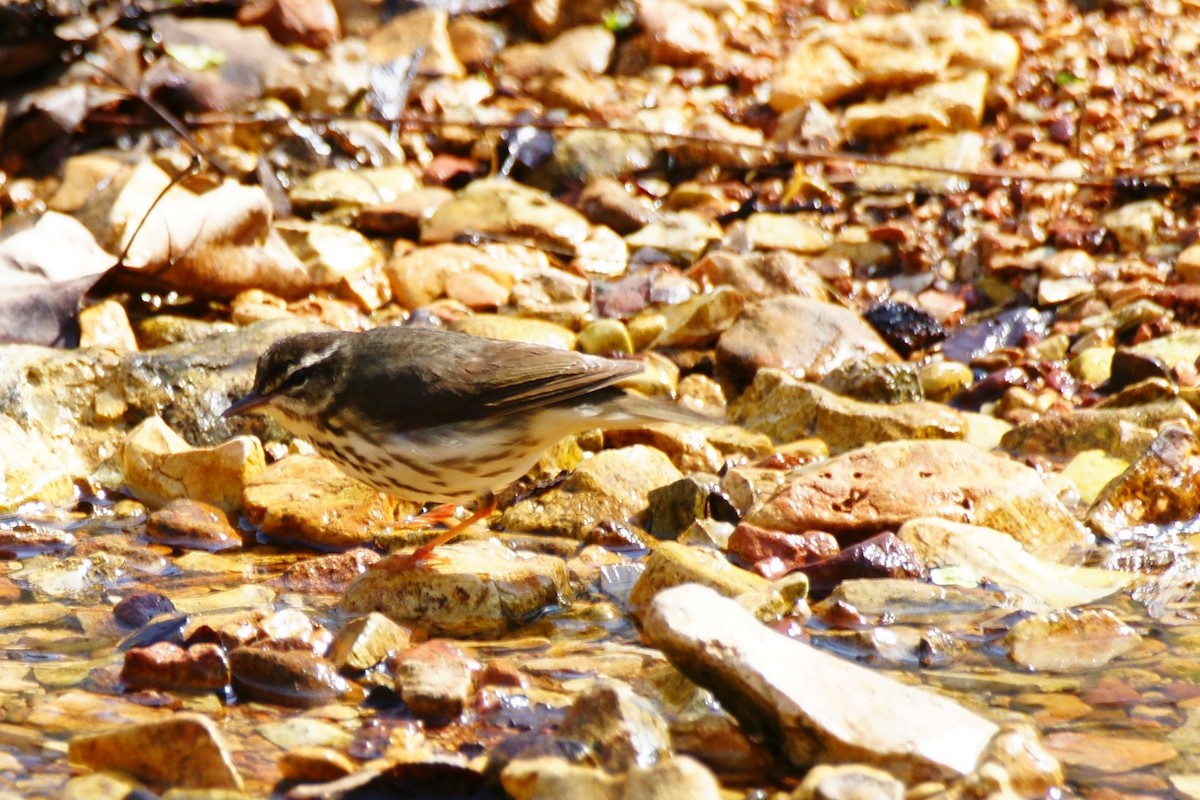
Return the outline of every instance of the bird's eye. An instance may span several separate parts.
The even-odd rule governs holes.
[[[309,370],[301,368],[295,371],[287,377],[283,384],[283,388],[290,390],[299,388],[306,384],[309,378]]]

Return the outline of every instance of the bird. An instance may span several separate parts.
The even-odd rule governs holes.
[[[393,556],[377,565],[385,569],[402,569],[429,560],[435,549],[496,509],[496,493],[524,476],[547,449],[568,436],[595,429],[632,428],[655,422],[712,423],[708,417],[663,401],[631,393],[616,385],[646,369],[640,361],[607,358],[541,345],[486,338],[434,327],[394,325],[359,332],[327,331],[291,335],[273,342],[258,360],[252,390],[221,413],[224,418],[255,412],[267,415],[294,436],[304,439],[345,473],[382,492],[412,501],[476,506],[471,515],[406,556]]]

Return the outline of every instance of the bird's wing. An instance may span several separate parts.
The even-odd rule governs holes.
[[[645,368],[638,362],[615,361],[542,346],[492,340],[434,329],[406,328],[382,328],[364,334],[356,353],[353,385],[347,387],[360,417],[360,423],[382,430],[409,430],[479,418],[485,414],[498,415],[519,413],[600,392]]]

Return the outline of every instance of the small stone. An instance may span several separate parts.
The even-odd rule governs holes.
[[[974,384],[974,373],[967,364],[951,361],[935,361],[922,366],[919,371],[919,378],[923,394],[931,402],[945,403]]]
[[[334,638],[327,656],[334,665],[343,670],[366,671],[409,646],[412,635],[411,630],[396,623],[378,612],[351,619]]]
[[[603,683],[587,690],[575,700],[558,730],[558,735],[587,745],[596,755],[599,765],[611,773],[624,773],[636,767],[648,767],[668,758],[672,752],[670,732],[666,721],[650,702],[626,687],[613,683]]]
[[[244,26],[258,25],[265,28],[276,42],[285,45],[300,45],[315,49],[323,49],[342,37],[336,5],[328,0],[255,0],[239,7],[237,14],[237,21]]]
[[[1156,241],[1159,237],[1158,228],[1167,221],[1168,213],[1162,203],[1157,200],[1143,200],[1129,203],[1106,213],[1101,217],[1100,223],[1109,230],[1117,240],[1122,252],[1133,253],[1142,251],[1148,243]]]
[[[68,753],[71,761],[98,770],[120,770],[147,781],[182,787],[242,790],[243,780],[233,765],[230,754],[215,724],[206,716],[193,713],[177,713],[167,720],[123,727],[103,733],[76,737],[70,741]]]
[[[121,672],[121,682],[133,689],[162,689],[168,691],[188,691],[197,692],[220,691],[230,684],[230,666],[224,650],[216,644],[197,643],[185,649],[167,642],[159,642],[145,648],[132,648],[126,652]]]
[[[114,607],[113,612],[114,619],[125,628],[138,628],[145,624],[158,615],[172,612],[176,609],[169,598],[157,592],[140,592],[124,598]]]
[[[169,545],[215,552],[240,547],[242,543],[241,537],[229,522],[224,510],[207,503],[184,498],[172,501],[162,508],[151,513],[146,520],[146,532],[149,539]]]
[[[420,63],[420,71],[455,78],[465,77],[466,71],[454,52],[449,33],[449,14],[443,9],[430,8],[416,10],[394,16],[370,34],[367,43],[368,56],[372,64],[386,64],[397,60],[411,58],[419,48],[423,53]]]
[[[693,800],[720,800],[725,796],[721,785],[708,767],[696,759],[686,756],[676,756],[652,765],[635,767],[627,777],[623,798],[675,798]]]
[[[458,319],[451,327],[455,331],[481,337],[534,344],[566,350],[574,350],[577,338],[575,333],[562,325],[543,320],[511,316],[503,314],[476,314]]]
[[[243,646],[229,652],[229,664],[235,689],[245,698],[296,708],[309,708],[331,702],[350,691],[350,684],[338,674],[332,663],[311,653],[299,651],[278,651],[257,647]]]
[[[648,506],[645,517],[645,528],[658,539],[674,539],[697,519],[704,517],[709,497],[717,489],[719,479],[714,475],[700,475],[687,475],[676,482],[652,490],[648,496]]]
[[[464,651],[448,640],[431,640],[402,651],[395,659],[393,673],[397,692],[413,714],[422,719],[436,719],[457,718],[467,706],[475,690],[475,676],[483,668],[477,661],[470,659]]]
[[[1111,537],[1129,528],[1147,524],[1165,524],[1195,518],[1200,512],[1200,500],[1193,488],[1200,475],[1200,447],[1194,434],[1185,426],[1172,424],[1163,428],[1144,454],[1138,458],[1120,475],[1106,485],[1088,512],[1086,519],[1088,526]]]
[[[475,180],[443,204],[422,227],[421,244],[455,242],[465,235],[499,241],[531,241],[556,251],[574,252],[575,248],[589,237],[590,223],[578,212],[550,198],[547,194],[504,179]]]
[[[737,290],[726,287],[718,287],[710,293],[698,295],[688,300],[667,306],[662,309],[667,324],[656,340],[654,347],[703,347],[711,345],[732,323],[741,313],[746,305],[744,297]]]
[[[820,764],[811,769],[791,796],[792,800],[903,800],[905,793],[905,785],[883,770],[859,764],[834,765]]]
[[[773,580],[794,570],[812,563],[833,557],[841,551],[837,539],[829,533],[815,531],[799,534],[790,534],[761,528],[742,521],[729,537],[725,550],[743,563],[748,564],[759,574],[768,579]]]
[[[81,310],[78,317],[80,329],[80,347],[104,347],[119,351],[136,351],[138,347],[137,341],[124,307],[113,300],[105,300]]]
[[[579,334],[579,346],[582,351],[589,354],[612,356],[618,354],[632,354],[635,350],[633,342],[629,332],[625,325],[619,320],[605,318],[596,320],[588,324]]]

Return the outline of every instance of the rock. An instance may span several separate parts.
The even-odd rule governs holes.
[[[983,70],[974,70],[957,77],[927,84],[907,93],[894,94],[880,102],[857,103],[846,110],[844,118],[845,130],[849,136],[862,139],[882,139],[894,137],[914,129],[945,130],[975,129],[981,123],[989,81],[988,76]]]
[[[907,579],[869,578],[846,580],[837,585],[822,602],[813,607],[814,613],[827,619],[851,609],[864,623],[878,625],[886,623],[901,626],[928,626],[945,624],[947,620],[962,616],[970,620],[995,616],[1005,607],[1006,597],[1000,591],[971,587],[939,586]]]
[[[412,631],[379,613],[371,613],[351,620],[337,633],[326,656],[339,670],[367,671],[390,656],[408,648],[411,640]]]
[[[1001,447],[1014,452],[1072,457],[1088,450],[1100,450],[1115,458],[1132,461],[1145,453],[1160,426],[1176,420],[1189,424],[1200,424],[1200,418],[1186,402],[1177,399],[1129,408],[1074,409],[1068,414],[1049,414],[1016,426],[1001,438]]]
[[[928,578],[927,571],[913,550],[889,531],[884,531],[858,541],[851,541],[830,557],[805,566],[803,571],[816,591],[822,593],[829,591],[847,580],[861,578],[872,578],[879,579],[894,578],[924,580]]]
[[[657,212],[652,204],[628,191],[623,183],[613,177],[595,177],[587,183],[579,197],[579,209],[592,223],[605,226],[622,235],[629,234],[654,221],[657,217]],[[556,150],[557,160],[572,136],[578,133],[598,134],[603,133],[616,134],[608,131],[571,131],[566,134]],[[639,136],[640,144],[647,150],[646,167],[653,155],[653,147],[646,147],[649,137]],[[617,174],[628,174],[624,171]]]
[[[307,745],[289,749],[280,755],[276,765],[284,780],[300,783],[324,783],[336,780],[357,771],[357,764],[343,753],[329,747]]]
[[[1200,446],[1191,430],[1179,425],[1165,426],[1143,455],[1135,460],[1124,472],[1106,485],[1088,512],[1086,522],[1093,529],[1111,537],[1132,527],[1150,524],[1166,524],[1191,519],[1200,514],[1200,498],[1193,488],[1200,476]]]
[[[137,341],[127,315],[123,306],[113,300],[105,300],[81,310],[78,316],[80,331],[79,347],[83,348],[97,346],[120,351],[130,351],[138,349]]]
[[[1011,659],[1021,667],[1042,672],[1068,673],[1094,670],[1135,649],[1142,642],[1142,637],[1106,609],[1088,609],[1076,612],[1054,612],[1021,620],[1009,631],[1004,640]]]
[[[1106,212],[1100,219],[1101,224],[1111,232],[1116,239],[1122,251],[1128,253],[1141,252],[1149,243],[1159,240],[1158,227],[1167,221],[1168,212],[1159,200],[1150,199],[1132,202]]]
[[[751,385],[730,407],[730,416],[735,422],[780,442],[788,442],[803,438],[815,437],[825,442],[834,454],[877,442],[931,439],[963,439],[967,432],[967,426],[959,413],[940,404],[928,402],[913,402],[886,404],[863,402],[840,396],[824,388],[798,380],[780,369],[764,368],[757,372]]]
[[[343,215],[383,203],[397,202],[420,189],[418,180],[411,167],[398,165],[389,167],[359,169],[352,171],[333,169],[318,170],[296,183],[289,191],[288,198],[298,211],[315,214],[341,211]],[[285,230],[290,231],[289,240],[296,241],[301,234],[312,231],[319,234],[325,230],[320,223],[310,223],[300,220],[291,220]],[[335,230],[341,226],[330,226]]]
[[[369,570],[354,581],[347,590],[341,604],[342,610],[357,613],[378,611],[399,622],[416,622],[433,633],[447,635],[496,634],[521,624],[570,595],[569,579],[564,562],[556,557],[513,552],[493,540],[450,543],[438,548],[439,561],[396,572],[380,568]]]
[[[512,316],[504,314],[476,314],[458,319],[450,327],[456,331],[482,337],[535,344],[567,350],[575,349],[577,338],[576,334],[568,328],[549,321]]]
[[[438,244],[396,254],[387,265],[386,272],[397,301],[405,308],[418,309],[442,297],[458,301],[473,309],[494,309],[507,303],[516,280],[523,273],[525,266],[521,258],[513,258],[503,249],[496,247],[473,247],[457,244]]]
[[[265,468],[265,456],[261,444],[253,437],[239,436],[212,448],[193,448],[167,425],[161,417],[153,416],[137,426],[126,438],[121,447],[121,464],[127,487],[136,498],[152,505],[162,505],[174,499],[186,498],[208,502],[227,512],[237,511],[240,507],[243,488],[253,477]]]
[[[156,616],[173,612],[176,608],[169,598],[159,592],[138,592],[124,598],[113,607],[113,618],[122,626],[129,629],[136,629],[147,623]]]
[[[729,537],[726,548],[729,554],[752,567],[754,571],[766,578],[772,580],[799,568],[837,555],[841,551],[836,538],[825,532],[815,531],[799,534],[790,534],[765,529],[743,522],[738,525]]]
[[[716,355],[719,366],[737,382],[748,383],[759,369],[770,367],[780,369],[799,379],[815,381],[845,363],[864,359],[878,363],[894,362],[899,359],[871,327],[853,312],[839,306],[798,296],[779,296],[766,299],[748,309],[718,340]]]
[[[468,656],[463,650],[448,640],[430,640],[403,651],[395,657],[393,673],[396,691],[413,714],[422,719],[453,719],[458,717],[468,705],[475,689],[475,677],[483,666]]]
[[[803,254],[819,253],[827,249],[833,242],[833,237],[829,232],[794,215],[758,212],[750,215],[745,222],[746,235],[752,247],[759,250],[781,249]]]
[[[747,516],[745,521],[766,528],[788,532],[802,532],[815,529],[862,538],[863,533],[896,528],[914,517],[931,516],[1004,530],[1037,557],[1060,562],[1077,561],[1091,547],[1091,538],[1058,499],[1051,495],[1034,469],[958,441],[908,441],[879,444],[837,456],[799,470],[772,498]]]
[[[657,800],[719,800],[725,796],[721,786],[711,771],[699,761],[687,756],[677,756],[646,767],[638,767],[631,770],[626,779],[622,800],[637,800],[642,797]]]
[[[1090,776],[1108,776],[1131,772],[1170,761],[1178,757],[1179,752],[1167,742],[1146,738],[1114,736],[1108,733],[1095,733],[1087,731],[1061,731],[1048,734],[1044,740],[1046,750],[1069,768],[1082,770]]]
[[[699,257],[711,242],[721,240],[723,233],[719,225],[693,212],[662,212],[659,218],[624,238],[631,251],[641,248],[653,248],[691,261]]]
[[[211,692],[224,690],[230,683],[230,666],[224,650],[216,644],[198,643],[185,649],[167,642],[159,642],[144,648],[131,648],[126,653],[121,672],[121,681],[128,687],[136,690],[149,689],[161,689],[167,691]]]
[[[857,764],[835,765],[820,764],[808,771],[800,785],[791,795],[791,800],[903,800],[905,793],[905,785],[883,770]]]
[[[650,62],[675,66],[687,66],[717,59],[722,49],[722,40],[716,21],[703,10],[676,0],[660,0],[659,2],[639,4],[638,9],[638,21],[644,32],[639,41]]]
[[[689,547],[675,542],[665,541],[656,546],[647,560],[645,569],[633,587],[628,600],[629,607],[636,613],[645,612],[659,592],[685,584],[697,584],[708,588],[726,597],[737,597],[764,589],[769,585],[762,577],[732,565],[719,554],[709,550]]]
[[[1069,567],[1035,558],[1010,536],[990,528],[960,523],[934,517],[909,519],[900,528],[896,535],[912,548],[930,570],[953,570],[955,575],[972,576],[977,580],[1026,597],[1034,604],[1024,606],[1036,610],[1042,608],[1063,609],[1095,602],[1131,586],[1137,580],[1130,573],[1084,567]]]
[[[465,235],[500,241],[529,241],[557,252],[572,253],[589,235],[590,223],[578,212],[552,199],[544,193],[507,180],[499,178],[473,181],[450,200],[442,204],[430,219],[422,225],[421,244],[453,243]]]
[[[644,526],[653,536],[662,539],[674,539],[694,521],[704,516],[710,494],[717,489],[719,479],[714,475],[688,475],[673,483],[650,491]]]
[[[500,55],[499,64],[507,76],[519,81],[525,81],[531,78],[574,72],[592,76],[603,74],[607,70],[616,42],[612,32],[600,26],[582,26],[567,30],[544,44],[532,42],[515,44],[503,50]]]
[[[508,797],[518,800],[548,800],[555,797],[564,800],[622,800],[622,779],[616,776],[611,776],[596,768],[570,763],[553,755],[540,757],[515,759],[505,766],[500,774],[500,783]]]
[[[259,646],[242,646],[229,652],[229,663],[234,687],[241,696],[249,699],[296,708],[309,708],[332,702],[351,690],[351,685],[337,673],[336,668],[327,660],[316,655],[296,650],[274,650]]]
[[[864,168],[856,181],[859,185],[870,187],[869,191],[890,192],[916,189],[949,191],[954,184],[955,177],[947,177],[947,173],[976,171],[981,168],[985,146],[983,138],[973,131],[952,133],[932,133],[916,138],[914,144],[900,146],[892,150],[889,160],[899,163],[940,168],[938,172],[909,168],[870,165]]]
[[[589,354],[613,356],[620,354],[632,354],[635,350],[632,338],[626,326],[619,320],[605,318],[592,321],[578,334],[579,350]]]
[[[0,512],[11,512],[29,502],[59,503],[73,499],[75,491],[72,471],[85,469],[78,459],[62,453],[53,443],[25,429],[13,418],[0,414],[0,437],[7,445],[0,449]]]
[[[296,44],[315,49],[323,49],[340,38],[341,31],[337,12],[331,0],[256,0],[238,8],[237,21],[245,26],[259,25],[266,28],[276,42],[285,45]]]
[[[243,782],[232,762],[230,754],[215,724],[205,715],[194,713],[177,713],[167,720],[123,727],[104,733],[75,737],[69,742],[68,753],[71,762],[100,770],[119,770],[144,780],[181,787],[242,790]]]
[[[561,484],[537,496],[518,501],[503,513],[502,523],[507,530],[529,531],[533,530],[580,539],[599,523],[609,520],[626,521],[643,512],[647,508],[649,491],[681,479],[681,473],[661,451],[642,445],[635,445],[625,448],[603,451],[583,463]]]
[[[974,382],[973,372],[967,364],[951,361],[936,361],[923,365],[920,369],[919,375],[922,392],[927,399],[936,402],[947,402],[957,395],[971,386]]]
[[[229,522],[227,515],[222,509],[204,502],[186,499],[172,501],[162,508],[151,513],[146,520],[146,534],[152,540],[173,546],[212,551],[218,551],[240,547],[242,543],[241,536]]]
[[[875,364],[856,362],[850,362],[827,374],[820,383],[821,387],[840,395],[864,402],[891,404],[918,402],[925,400],[917,368],[908,363]]]
[[[911,687],[766,629],[735,602],[701,586],[681,586],[658,594],[643,622],[644,633],[683,673],[710,690],[746,729],[776,740],[794,766],[804,770],[817,763],[856,761],[878,766],[906,783],[950,778],[970,772],[998,727],[944,697],[923,689]]]
[[[627,687],[614,683],[600,683],[584,692],[576,698],[557,732],[559,736],[587,745],[595,755],[598,765],[610,773],[621,774],[638,767],[650,767],[669,758],[672,754],[671,738],[667,723],[651,703]]]
[[[745,306],[745,299],[737,290],[726,287],[717,287],[710,293],[698,295],[690,299],[664,307],[662,311],[666,320],[666,327],[659,335],[653,347],[709,347],[733,322],[741,313]]]
[[[808,261],[789,251],[752,252],[744,255],[725,250],[713,250],[687,270],[687,275],[703,285],[726,286],[736,289],[749,300],[757,300],[776,295],[797,295],[820,301],[828,300],[828,289],[819,275],[808,266]]]
[[[267,536],[297,542],[321,549],[348,549],[369,542],[389,526],[403,520],[419,509],[414,502],[399,499],[375,490],[348,476],[331,462],[318,456],[292,455],[276,462],[246,483],[243,504],[248,520]]]
[[[421,71],[456,78],[464,77],[467,72],[453,51],[448,29],[449,15],[444,9],[423,8],[395,16],[371,33],[367,41],[367,51],[371,63],[383,65],[401,59],[410,59],[419,48],[423,49],[419,67]]]
[[[966,793],[977,793],[984,788],[989,793],[998,791],[1020,797],[1044,796],[1059,792],[1064,784],[1062,768],[1058,762],[1039,741],[1037,733],[1031,726],[1011,723],[1006,725],[993,737],[972,773],[964,777],[957,785],[963,787]]]
[[[1074,488],[1082,502],[1090,506],[1094,503],[1105,486],[1121,474],[1129,467],[1129,463],[1122,459],[1112,458],[1101,450],[1084,450],[1071,459],[1058,476],[1062,481]]]

